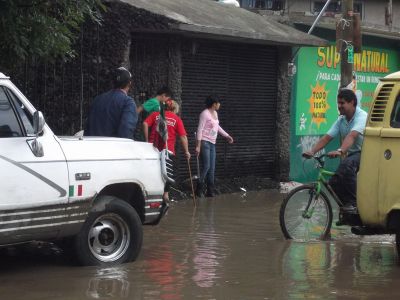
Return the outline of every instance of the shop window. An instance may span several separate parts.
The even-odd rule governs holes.
[[[282,10],[284,6],[283,5],[283,1],[281,0],[241,0],[240,3],[242,8],[254,8],[258,9],[277,10]]]
[[[341,5],[341,1],[331,1],[331,3],[330,3],[325,11],[325,16],[333,16],[336,14],[340,14],[342,11]],[[363,3],[361,2],[357,2],[355,1],[353,5],[353,10],[355,13],[359,13],[362,20],[363,14],[362,15],[363,8]],[[325,5],[326,1],[314,1],[314,13],[319,13]]]

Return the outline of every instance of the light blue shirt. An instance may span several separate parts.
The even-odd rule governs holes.
[[[367,113],[357,106],[355,113],[352,119],[349,122],[344,115],[340,115],[336,121],[332,126],[327,134],[333,138],[339,136],[341,141],[342,142],[348,134],[352,131],[357,131],[359,134],[356,139],[354,143],[348,150],[349,154],[350,153],[358,151],[361,151],[363,141],[364,137],[364,132],[366,124],[367,118]]]

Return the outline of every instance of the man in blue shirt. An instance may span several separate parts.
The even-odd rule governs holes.
[[[134,100],[127,95],[132,83],[132,77],[130,72],[124,67],[121,67],[115,70],[113,81],[114,89],[111,90],[100,95],[95,98],[89,114],[85,131],[85,136],[105,136],[127,138],[133,139],[135,127],[138,119]]]
[[[345,204],[342,210],[351,213],[357,212],[356,207],[356,181],[360,163],[360,154],[363,140],[363,136],[367,119],[367,113],[357,106],[357,98],[354,92],[348,89],[341,89],[338,94],[337,99],[338,108],[340,115],[337,120],[332,126],[326,135],[321,138],[311,150],[303,153],[303,156],[309,158],[322,149],[334,138],[339,136],[342,145],[336,150],[332,151],[327,154],[330,157],[343,157],[341,163],[329,182],[335,192],[341,201]]]

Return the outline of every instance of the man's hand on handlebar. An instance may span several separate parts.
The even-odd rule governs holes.
[[[307,159],[309,159],[313,157],[314,155],[314,153],[310,151],[306,151],[302,153],[302,156]]]
[[[331,151],[327,153],[327,156],[331,158],[334,158],[342,156],[344,154],[340,151],[336,150],[332,151]]]

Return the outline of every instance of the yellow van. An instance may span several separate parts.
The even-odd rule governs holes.
[[[396,72],[381,79],[376,89],[373,102],[370,110],[366,127],[361,157],[360,169],[358,174],[357,187],[357,203],[360,217],[364,226],[380,229],[387,233],[396,233],[396,240],[399,251],[400,237],[400,178],[399,174],[400,170],[400,72]]]
[[[385,234],[396,234],[396,243],[397,251],[400,258],[400,186],[399,182],[400,164],[400,71],[381,79],[374,94],[374,99],[368,116],[361,155],[361,159],[357,182],[357,200],[358,212],[350,212],[340,209],[338,219],[337,226],[351,226],[353,234],[362,235]],[[313,156],[318,170],[318,176],[316,181],[302,185],[292,190],[282,202],[279,216],[281,228],[285,238],[306,240],[321,239],[329,238],[333,218],[331,202],[335,202],[342,208],[343,203],[334,192],[327,179],[335,173],[324,168],[326,153],[318,156]]]

